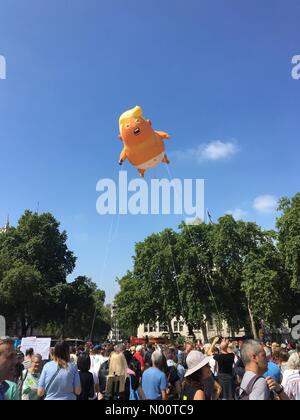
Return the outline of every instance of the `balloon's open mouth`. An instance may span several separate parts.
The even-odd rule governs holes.
[[[134,135],[139,135],[141,131],[140,130],[139,128],[135,128],[134,131]]]

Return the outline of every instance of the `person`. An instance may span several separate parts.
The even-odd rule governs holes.
[[[273,359],[275,363],[279,366],[282,376],[284,373],[288,368],[288,362],[290,357],[287,349],[281,348],[280,350],[276,350],[274,354],[273,355]]]
[[[176,353],[174,348],[169,348],[165,350],[166,365],[166,369],[165,372],[167,376],[168,382],[168,388],[167,392],[169,401],[170,400],[178,399],[180,398],[181,390],[181,384],[180,375],[179,377],[176,361]]]
[[[247,340],[242,346],[241,351],[241,355],[245,368],[245,373],[240,388],[237,389],[236,399],[247,400],[271,400],[274,395],[274,391],[278,399],[283,400],[287,400],[289,399],[284,392],[283,388],[270,377],[264,378],[263,375],[267,370],[268,364],[266,353],[264,347],[259,341],[253,340]]]
[[[233,372],[235,357],[235,353],[228,353],[229,339],[223,339],[220,346],[220,354],[214,354],[214,349],[220,338],[216,337],[207,355],[214,355],[214,359],[217,363],[218,381],[222,389],[222,400],[233,400],[234,380],[234,370]]]
[[[267,357],[268,365],[267,370],[263,376],[266,378],[268,377],[272,377],[276,382],[280,383],[282,380],[282,374],[280,369],[278,365],[271,360],[272,358],[272,354],[273,354],[277,355],[276,354],[281,350],[280,347],[275,347],[274,345],[275,350],[271,354],[271,350],[269,348],[265,347],[266,357]]]
[[[76,366],[70,362],[70,355],[68,342],[61,341],[56,344],[54,351],[54,360],[46,364],[43,369],[38,386],[38,395],[40,398],[45,397],[45,400],[76,400],[76,397],[81,394],[80,378]]]
[[[94,399],[95,395],[95,391],[94,384],[93,374],[89,371],[91,367],[91,360],[89,354],[85,352],[82,352],[78,357],[77,361],[77,365],[79,372],[81,387],[81,393],[78,397],[77,395],[77,400],[87,400]]]
[[[100,398],[105,394],[107,383],[107,379],[109,372],[109,367],[110,357],[112,352],[111,349],[105,349],[103,353],[103,361],[101,364],[98,374],[99,384]]]
[[[152,344],[150,343],[148,343],[147,346],[147,351],[146,351],[144,359],[145,363],[145,369],[146,369],[152,366],[152,362],[151,358],[154,351],[154,348]]]
[[[163,361],[163,354],[157,350],[152,353],[152,367],[151,367],[144,371],[142,378],[142,388],[146,399],[151,400],[166,400],[167,396],[166,392],[168,387],[168,383],[166,375],[161,369]]]
[[[127,375],[127,370],[128,368],[125,356],[120,350],[118,350],[111,353],[109,364],[109,369],[108,373],[106,390],[108,395],[114,399],[124,399],[125,397],[124,392],[125,394],[125,386]]]
[[[291,355],[287,364],[287,369],[284,371],[283,376],[282,385],[284,389],[286,394],[288,395],[290,399],[295,400],[300,400],[300,358],[297,352]]]
[[[211,360],[212,356],[205,356],[202,352],[195,350],[189,351],[186,361],[188,367],[183,384],[182,389],[181,400],[214,400],[215,396],[214,379],[209,365],[209,361]]]
[[[0,339],[0,401],[6,399],[6,394],[10,387],[6,382],[14,373],[16,362],[16,350],[15,352],[13,341],[9,339]]]
[[[72,346],[74,347],[71,347],[70,352],[70,362],[76,365],[77,365],[77,356],[76,347]]]
[[[31,367],[32,361],[32,357],[34,353],[34,349],[32,348],[30,348],[26,350],[25,354],[25,358],[23,364],[25,370],[27,370]]]
[[[135,351],[134,358],[137,359],[140,363],[141,367],[141,371],[143,372],[145,368],[145,362],[143,356],[143,351],[144,353],[143,347],[142,345],[138,345],[136,348],[136,353]]]
[[[18,401],[20,400],[20,396],[18,384],[12,381],[6,380],[5,382],[9,387],[6,393],[5,394],[5,400],[14,401]]]
[[[28,369],[23,371],[22,375],[21,396],[21,400],[38,400],[37,389],[38,391],[38,384],[41,374],[42,355],[37,354],[32,356],[31,363],[31,367]]]
[[[104,362],[104,359],[101,353],[102,349],[103,348],[99,345],[97,345],[93,348],[92,353],[90,356],[91,360],[91,366],[90,371],[91,373],[95,373],[98,377],[98,373],[102,363]]]
[[[216,377],[217,379],[217,373],[218,375],[217,368],[217,364],[216,360],[212,357],[211,358],[209,363],[210,367],[210,368],[215,379]],[[205,343],[203,347],[203,351],[204,355],[208,356],[212,356],[212,353],[210,353],[210,350],[212,345],[209,343]],[[214,353],[217,354],[217,350],[216,347]]]
[[[185,369],[189,368],[187,366],[186,360],[189,353],[193,350],[194,350],[195,346],[194,341],[192,338],[187,338],[185,341],[184,347],[184,351],[182,357],[182,364]]]
[[[125,385],[125,400],[138,400],[145,399],[142,389],[140,385],[140,365],[138,371],[136,367],[139,362],[135,359],[130,351],[125,350],[124,355],[128,366],[127,373],[127,377]]]

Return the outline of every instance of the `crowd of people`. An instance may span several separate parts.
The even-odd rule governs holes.
[[[76,348],[70,348],[68,343],[61,341],[50,352],[49,360],[45,361],[39,354],[34,354],[33,349],[28,349],[25,355],[14,348],[13,343],[10,339],[0,339],[0,400],[173,400],[300,400],[300,345],[269,343],[265,343],[253,340],[242,342],[216,337],[212,343],[203,344],[187,340],[183,346],[155,345],[148,343],[144,345],[132,346],[128,343],[115,345],[109,344],[94,346],[90,343]]]

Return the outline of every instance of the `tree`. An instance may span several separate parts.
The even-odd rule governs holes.
[[[160,233],[151,235],[143,242],[136,244],[136,254],[134,258],[134,275],[138,280],[144,300],[142,307],[142,312],[145,324],[158,321],[167,325],[171,340],[173,339],[173,333],[172,320],[174,317],[179,318],[182,312],[180,301],[180,294],[178,288],[176,277],[178,273],[176,253],[177,234],[172,229],[166,229]]]
[[[298,193],[292,198],[282,198],[280,201],[278,210],[282,212],[282,215],[277,219],[278,237],[278,246],[283,256],[285,267],[290,274],[291,284],[291,288],[296,291],[299,299],[300,289],[300,193]]]
[[[217,224],[213,225],[213,229],[211,233],[211,242],[213,250],[214,260],[214,276],[218,285],[217,296],[218,307],[223,317],[227,322],[232,331],[238,331],[241,327],[246,325],[247,313],[247,309],[245,297],[241,290],[243,257],[242,246],[242,239],[240,233],[241,224],[235,221],[232,216],[227,215],[220,218]]]
[[[140,323],[155,323],[158,321],[167,325],[171,338],[173,338],[172,318],[176,317],[179,318],[181,314],[180,298],[176,278],[177,271],[176,264],[176,248],[177,234],[170,229],[168,229],[158,234],[154,234],[148,237],[142,242],[136,244],[134,260],[134,268],[133,272],[128,272],[119,282],[121,289],[115,300],[117,308],[117,315],[121,328],[128,326],[136,329]]]
[[[125,335],[127,328],[131,330],[136,331],[139,325],[144,322],[145,317],[143,311],[147,312],[147,296],[143,295],[144,290],[140,288],[139,279],[134,276],[132,272],[128,271],[121,279],[117,279],[120,287],[120,292],[116,296],[114,302],[115,307],[116,305],[116,316],[121,330],[125,330]]]
[[[283,268],[281,256],[271,239],[269,241],[259,246],[255,252],[250,252],[246,258],[243,269],[243,281],[241,287],[246,296],[247,301],[251,309],[251,314],[256,325],[262,320],[271,326],[280,326],[283,321],[282,315],[284,314],[284,310],[282,296],[286,296],[289,291],[288,279]]]
[[[272,244],[275,238],[275,233],[272,231],[266,231],[260,228],[256,223],[240,221],[235,221],[232,216],[227,215],[219,219],[218,225],[214,225],[213,239],[214,249],[214,260],[216,273],[223,285],[219,294],[220,300],[219,304],[222,309],[225,319],[228,323],[232,331],[238,331],[242,326],[247,328],[250,324],[254,338],[258,338],[257,327],[253,310],[255,299],[250,299],[251,280],[257,276],[259,264],[257,260],[261,255],[262,250],[266,250],[272,248]],[[257,296],[266,294],[265,283],[262,281],[255,284]],[[269,272],[268,274],[273,276],[278,274]],[[247,284],[247,275],[251,276]],[[261,248],[266,244],[270,247]],[[268,305],[267,298],[264,305]],[[263,288],[259,291],[259,285]],[[269,307],[271,306],[271,302],[269,302]],[[245,267],[246,261],[248,265]],[[267,313],[266,306],[265,313]]]
[[[97,286],[87,276],[79,276],[73,282],[68,284],[60,283],[51,289],[51,296],[53,305],[55,312],[48,318],[52,320],[52,323],[47,323],[46,329],[57,335],[65,337],[99,338],[107,335],[110,329],[110,320],[106,308],[104,308],[105,295],[104,291],[97,289]]]
[[[182,309],[182,315],[189,329],[189,335],[193,335],[193,329],[200,327],[202,331],[205,342],[208,342],[207,329],[207,321],[215,314],[219,314],[216,305],[215,294],[217,290],[214,277],[214,273],[213,254],[210,239],[210,234],[213,226],[202,223],[198,223],[191,225],[181,224],[181,231],[178,236],[177,246],[178,264],[180,267],[180,273],[178,279],[178,284],[181,297]]]
[[[10,228],[7,232],[0,235],[0,310],[11,321],[22,326],[22,335],[26,335],[29,329],[33,327],[43,327],[46,333],[47,331],[56,336],[75,336],[88,337],[92,334],[96,337],[105,337],[110,330],[110,314],[104,306],[105,293],[101,290],[86,276],[77,277],[73,283],[67,283],[67,277],[74,270],[76,258],[67,246],[67,235],[65,231],[60,232],[59,228],[60,224],[50,213],[41,214],[33,213],[27,210],[20,219],[16,228]]]
[[[67,235],[65,231],[60,232],[59,228],[60,224],[50,213],[42,213],[44,214],[33,213],[27,210],[20,219],[16,230],[19,238],[19,245],[14,250],[17,259],[22,260],[31,265],[41,273],[44,283],[51,287],[59,283],[65,283],[68,275],[72,273],[75,267],[76,258],[67,246]]]
[[[0,297],[7,309],[9,307],[9,315],[13,315],[15,319],[19,319],[21,323],[22,335],[26,336],[28,330],[35,322],[37,325],[41,322],[44,306],[46,304],[48,295],[40,273],[31,266],[21,262],[16,262],[12,268],[5,273],[1,282],[0,283]]]

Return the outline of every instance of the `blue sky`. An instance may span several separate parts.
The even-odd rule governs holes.
[[[118,138],[118,117],[124,111],[136,105],[142,105],[146,117],[151,119],[155,128],[169,132],[171,136],[166,145],[171,159],[170,169],[173,176],[181,178],[205,178],[205,204],[215,220],[226,212],[231,211],[247,220],[254,220],[264,227],[273,227],[276,214],[273,210],[275,198],[299,192],[299,137],[300,81],[291,78],[292,57],[300,54],[299,16],[300,5],[298,0],[279,1],[275,0],[163,0],[105,0],[0,0],[0,55],[5,57],[7,65],[7,80],[0,80],[0,224],[4,223],[7,213],[14,224],[26,208],[36,210],[52,212],[69,234],[68,244],[78,258],[76,269],[70,280],[77,275],[89,275],[107,294],[107,302],[111,301],[117,289],[116,276],[122,276],[130,267],[135,243],[151,233],[169,226],[175,228],[183,217],[175,216],[101,216],[96,213],[96,183],[101,178],[117,179],[119,168],[117,164],[122,146]],[[146,175],[149,181],[152,177],[168,177],[163,165]],[[135,169],[126,163],[129,179],[137,177]]]

